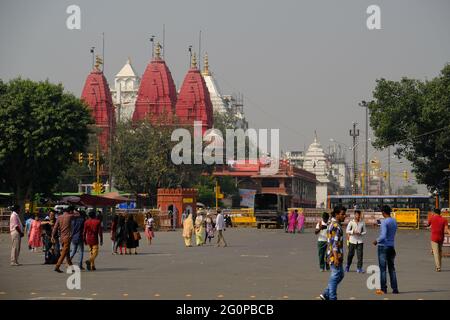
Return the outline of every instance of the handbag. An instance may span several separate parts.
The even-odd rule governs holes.
[[[141,236],[139,232],[133,232],[134,239],[135,241],[139,241],[141,238]]]

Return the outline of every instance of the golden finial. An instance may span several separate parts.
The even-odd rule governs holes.
[[[194,51],[192,58],[191,68],[196,69],[197,67],[197,61],[196,54]]]
[[[158,41],[155,48],[155,59],[160,59],[161,57],[161,45]]]
[[[95,63],[95,67],[99,72],[100,70],[100,66],[103,65],[103,61],[101,57],[98,55],[96,55]]]
[[[206,52],[204,59],[204,66],[202,74],[205,76],[209,76],[211,75],[209,69],[209,64],[208,55]]]

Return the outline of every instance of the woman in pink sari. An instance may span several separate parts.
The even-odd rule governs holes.
[[[304,232],[303,231],[304,227],[305,217],[303,213],[304,212],[300,212],[298,216],[297,223],[297,227],[298,233]]]
[[[43,246],[41,235],[41,222],[39,219],[38,215],[36,215],[34,220],[32,221],[30,230],[29,243],[28,243],[30,247],[31,247],[33,252],[36,252],[38,248]]]
[[[290,233],[295,233],[295,230],[297,222],[297,216],[295,212],[289,212],[288,217],[289,224],[288,231]]]

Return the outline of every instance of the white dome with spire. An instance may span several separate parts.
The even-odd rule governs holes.
[[[328,176],[329,174],[329,170],[326,156],[323,148],[317,138],[317,134],[315,134],[314,142],[310,146],[305,154],[303,167],[306,170],[315,174],[317,178],[320,182],[329,182]]]

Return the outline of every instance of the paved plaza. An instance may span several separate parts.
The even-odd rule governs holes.
[[[225,235],[229,247],[224,248],[213,245],[185,248],[180,230],[173,232],[158,232],[151,247],[141,240],[138,255],[112,255],[109,234],[104,234],[105,242],[96,261],[97,272],[81,272],[81,290],[68,290],[66,284],[69,274],[58,274],[53,271],[54,265],[43,265],[44,260],[43,253],[31,253],[23,240],[19,267],[11,267],[9,263],[10,249],[10,238],[8,234],[0,234],[0,299],[193,299],[197,300],[224,299],[317,299],[327,283],[329,273],[320,273],[316,250],[316,237],[312,229],[308,229],[302,234],[287,234],[283,230],[235,228],[226,230]],[[338,290],[338,299],[425,299],[450,299],[450,258],[444,258],[442,272],[435,272],[433,258],[430,253],[429,230],[399,230],[396,243],[397,255],[396,263],[400,294],[379,296],[367,288],[366,283],[369,274],[356,274],[356,256],[352,272],[347,273]],[[366,237],[364,268],[377,263],[376,249],[371,243],[376,237],[378,229],[370,229]],[[86,250],[84,261],[89,256]],[[76,255],[74,262],[79,261]]]

